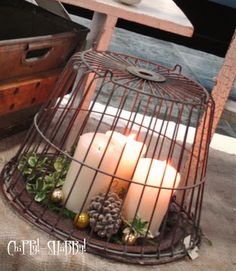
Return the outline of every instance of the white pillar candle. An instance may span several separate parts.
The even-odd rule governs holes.
[[[64,195],[64,201],[67,199],[66,208],[75,212],[80,212],[82,206],[85,202],[85,209],[87,204],[88,204],[93,196],[101,192],[106,192],[110,184],[112,177],[98,172],[96,176],[96,168],[110,174],[114,174],[122,149],[122,145],[117,142],[109,141],[109,136],[101,133],[85,133],[80,138],[74,154],[74,158],[85,164],[84,166],[75,161],[71,162],[62,190]],[[86,165],[95,168],[93,169],[86,167]],[[73,189],[72,187],[74,182],[75,182]],[[69,194],[71,189],[72,189],[70,196]]]
[[[74,156],[75,159],[85,164],[83,167],[79,162],[72,161],[71,163],[62,189],[66,203],[66,208],[75,212],[79,212],[83,204],[85,209],[93,196],[94,196],[101,192],[106,192],[111,183],[111,190],[119,193],[122,188],[127,188],[128,183],[119,179],[120,178],[131,180],[136,165],[137,165],[139,157],[146,151],[146,146],[142,143],[135,140],[131,137],[127,137],[119,133],[110,131],[105,134],[97,133],[94,138],[94,133],[86,133],[80,137]],[[117,178],[113,179],[109,176],[100,172],[95,176],[98,166],[102,158],[102,162],[99,169],[109,174],[115,174]],[[93,167],[93,169],[86,167],[86,165]],[[88,153],[85,159],[85,157],[87,150]],[[75,180],[73,190],[72,187]],[[70,196],[69,194],[71,189],[72,189]],[[87,201],[86,198],[88,193]]]
[[[180,174],[171,166],[165,161],[160,161],[155,159],[145,158],[140,159],[134,174],[133,181],[137,183],[131,183],[124,204],[124,208],[125,216],[128,221],[132,221],[134,219],[136,211],[140,218],[145,221],[148,221],[151,227],[149,228],[153,235],[157,235],[159,231],[160,226],[168,208],[172,193],[172,189],[164,189],[164,187],[174,189],[178,186],[180,179]],[[152,218],[151,225],[150,222],[152,213],[155,208],[155,210]],[[145,186],[145,181],[147,185],[157,186],[155,187],[149,187]],[[155,207],[155,203],[158,195],[156,207]],[[159,189],[158,187],[163,187]]]
[[[131,179],[134,173],[135,168],[138,164],[138,160],[145,154],[146,150],[147,149],[145,144],[141,142],[136,141],[134,138],[135,135],[130,134],[132,135],[126,136],[121,134],[121,133],[114,131],[109,131],[105,134],[111,137],[113,142],[116,142],[121,145],[123,150],[119,163],[119,165],[116,171],[116,176],[119,177],[129,180]],[[128,182],[124,182],[117,180],[115,180],[116,185],[117,183],[118,189],[123,188],[127,188],[129,183]]]

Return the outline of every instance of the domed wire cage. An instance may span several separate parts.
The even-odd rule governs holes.
[[[73,55],[56,85],[49,100],[36,115],[32,126],[17,154],[3,169],[1,176],[5,196],[18,211],[31,222],[62,240],[86,241],[88,251],[125,262],[147,264],[156,264],[172,261],[184,256],[199,243],[201,238],[200,221],[214,105],[211,97],[203,87],[181,74],[181,68],[178,64],[172,69],[138,58],[113,52],[102,52],[91,50]]]

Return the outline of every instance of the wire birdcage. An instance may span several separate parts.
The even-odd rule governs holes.
[[[181,68],[178,64],[172,69],[138,58],[113,52],[102,52],[90,50],[74,55],[68,63],[49,99],[34,118],[34,122],[25,140],[15,157],[7,164],[2,172],[3,191],[7,198],[20,213],[33,223],[62,240],[86,241],[88,251],[121,261],[131,263],[154,264],[169,262],[184,256],[201,241],[200,221],[214,104],[212,98],[203,87],[181,74]]]

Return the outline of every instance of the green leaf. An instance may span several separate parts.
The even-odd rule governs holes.
[[[61,175],[61,173],[59,172],[55,172],[51,174],[51,175],[54,180],[54,182],[58,180],[56,179],[59,179]]]
[[[74,213],[74,212],[67,209],[63,207],[59,206],[58,205],[54,203],[50,203],[48,206],[49,210],[50,210],[55,213],[60,214],[64,215],[63,216],[67,218],[74,219],[76,215],[76,213]]]
[[[55,188],[55,182],[54,178],[52,174],[48,175],[46,175],[43,180],[43,185],[41,189],[43,191],[49,192],[50,191],[54,188]]]
[[[42,191],[49,192],[55,187],[54,184],[50,183],[51,184],[47,184],[44,182],[43,184]]]
[[[112,235],[110,239],[110,242],[118,244],[122,244],[121,238],[123,238],[121,236],[117,235]]]
[[[57,157],[55,161],[53,157],[45,154],[38,154],[34,152],[30,152],[25,154],[20,158],[18,166],[18,170],[20,171],[27,181],[26,186],[26,190],[30,193],[36,193],[34,198],[36,202],[41,202],[48,198],[48,193],[52,191],[56,187],[61,187],[64,183],[65,179],[69,166],[69,161],[65,155]]]
[[[18,170],[22,172],[25,166],[25,162],[21,160],[18,165]]]
[[[44,182],[47,184],[54,184],[54,179],[52,175],[50,174],[51,175],[46,175],[44,178]]]
[[[54,167],[57,172],[61,172],[63,170],[64,166],[64,159],[62,157],[58,157],[54,163]]]
[[[140,237],[143,237],[147,235],[147,237],[152,238],[153,238],[153,236],[150,230],[147,230],[148,226],[148,222],[146,221],[142,221],[142,219],[137,215],[134,219],[134,220],[130,222],[125,220],[124,219],[124,223],[129,227],[124,229],[124,231],[128,232],[132,232],[136,234]]]
[[[60,187],[63,186],[63,185],[65,181],[65,179],[60,178],[57,182],[56,187]]]
[[[36,174],[33,172],[27,176],[27,180],[29,181],[33,181],[36,177]]]
[[[28,175],[32,174],[33,170],[32,168],[25,168],[24,170],[23,168],[23,173],[24,175]]]
[[[35,186],[37,191],[41,191],[43,188],[44,183],[43,182],[42,178],[38,178],[35,183]]]
[[[38,159],[36,155],[33,155],[28,158],[28,163],[31,167],[35,167],[37,163]]]
[[[63,216],[68,217],[66,218],[74,219],[76,215],[75,213],[67,209],[62,209],[63,211],[62,212]]]
[[[41,202],[45,199],[47,195],[44,191],[39,191],[41,192],[37,192],[34,198],[35,201],[37,202]]]
[[[26,190],[30,193],[34,193],[36,191],[35,184],[27,183],[26,186]]]
[[[41,168],[46,166],[48,161],[48,157],[42,157],[38,162],[38,166],[41,167]]]

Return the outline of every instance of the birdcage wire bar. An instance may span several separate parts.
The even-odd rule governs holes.
[[[78,240],[82,242],[86,239],[88,251],[121,261],[144,264],[157,264],[173,261],[184,256],[201,241],[200,222],[208,154],[214,108],[214,103],[211,97],[203,87],[182,74],[181,66],[176,65],[172,70],[155,63],[131,56],[113,52],[99,52],[91,50],[73,55],[52,92],[51,96],[35,116],[33,124],[17,153],[1,172],[2,191],[11,204],[28,220],[61,240]],[[120,227],[116,234],[109,234],[105,231],[97,230],[99,222],[98,217],[102,214],[107,199],[114,200],[118,207],[115,214],[121,221],[113,218],[112,230],[117,227],[116,223],[133,231],[140,211],[145,218],[145,212],[150,215],[144,233],[135,239],[135,243],[131,245],[122,239]],[[100,200],[101,208],[97,211],[93,226],[90,218],[90,226],[84,229],[76,227],[72,219],[63,217],[66,209],[79,215],[90,210],[94,197]],[[57,180],[46,194],[47,199],[42,204],[36,197],[41,184],[45,185],[45,180],[57,174]],[[63,176],[62,192],[66,195],[62,203],[53,208],[49,197]],[[104,139],[104,145],[98,147],[102,152],[94,165],[92,155],[98,138]],[[57,173],[52,173],[58,158],[67,160]],[[32,154],[37,156],[36,162],[30,168],[28,159]],[[42,161],[46,161],[46,168],[37,176],[37,170],[42,168]],[[74,207],[75,194],[79,196],[79,207]],[[132,167],[129,173],[124,172],[124,160],[128,168]],[[80,178],[87,176],[84,172],[89,176],[90,184]],[[183,241],[190,235],[190,241],[187,246]],[[172,181],[171,185],[167,185],[167,174]],[[156,177],[158,166],[162,177]],[[151,204],[147,196],[154,194]],[[33,183],[35,191],[29,192]],[[132,148],[126,153],[130,143]],[[126,154],[130,159],[123,160]],[[120,197],[121,187],[124,194]],[[126,224],[127,216],[131,220]],[[113,192],[118,198],[111,196]],[[150,182],[155,179],[159,182]],[[69,187],[66,191],[66,182]],[[87,190],[82,187],[87,185]],[[127,139],[132,135],[132,139]]]

